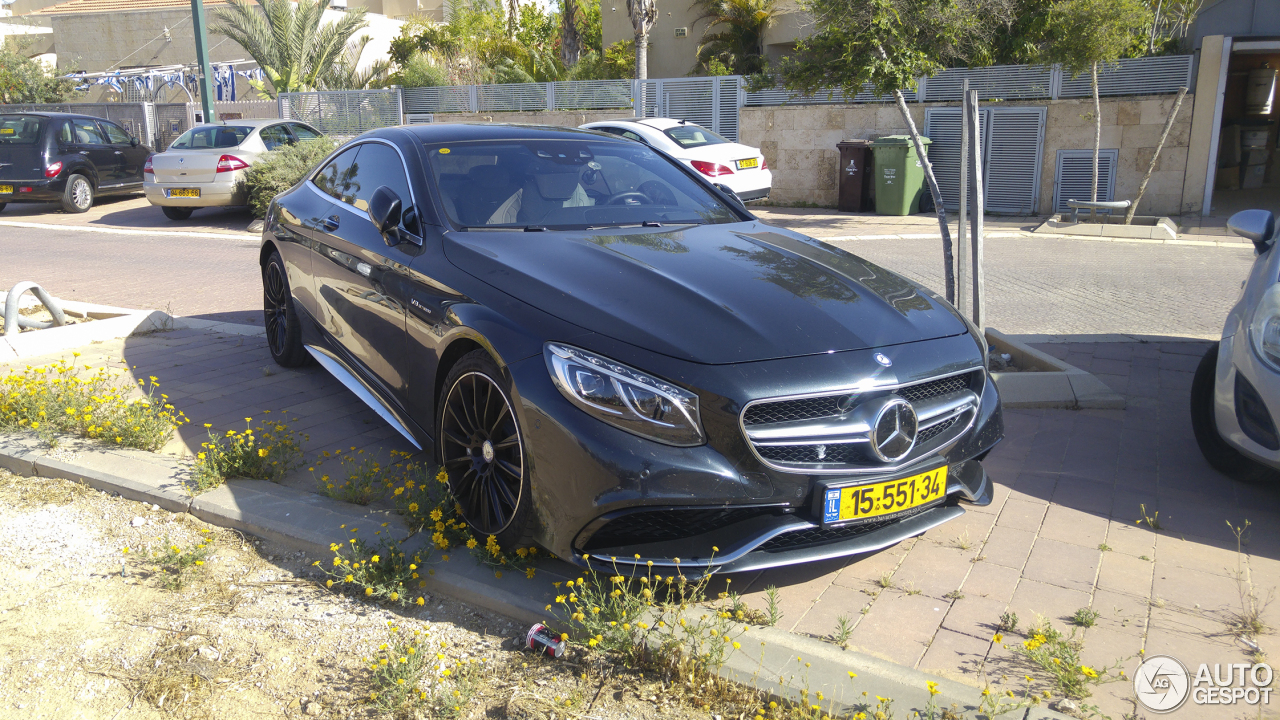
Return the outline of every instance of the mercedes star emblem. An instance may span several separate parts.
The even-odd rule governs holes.
[[[875,414],[869,435],[870,444],[873,454],[883,462],[895,462],[906,457],[914,447],[918,429],[917,417],[910,403],[900,397],[889,397]]]
[[[885,354],[877,352],[873,356],[873,358],[876,362],[885,367],[889,367],[892,366],[892,362]]]

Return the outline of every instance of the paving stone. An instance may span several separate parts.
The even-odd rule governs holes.
[[[1021,569],[1024,565],[1033,545],[1035,537],[1034,532],[996,525],[992,531],[981,551],[982,561],[998,565]]]
[[[899,588],[918,590],[926,595],[941,599],[947,594],[960,589],[973,564],[971,560],[977,550],[962,550],[929,542],[917,542],[901,563],[893,577]]]
[[[1099,589],[1093,593],[1091,609],[1099,614],[1091,631],[1100,636],[1110,634],[1127,634],[1141,636],[1146,630],[1150,606],[1148,595],[1137,596]]]
[[[1235,581],[1222,575],[1212,574],[1190,569],[1162,565],[1158,558],[1154,572],[1153,596],[1184,608],[1197,608],[1206,612],[1221,612],[1238,608],[1238,589]]]
[[[1169,567],[1186,568],[1212,574],[1234,577],[1247,563],[1247,559],[1232,547],[1228,548],[1195,539],[1186,539],[1162,533],[1156,535],[1156,553],[1157,563],[1162,572],[1172,571]]]
[[[1020,583],[1009,604],[1010,610],[1019,616],[1021,628],[1029,627],[1039,617],[1043,617],[1060,626],[1078,609],[1089,605],[1090,596],[1088,592],[1066,588],[1024,578]]]
[[[868,556],[859,556],[839,571],[833,581],[836,585],[855,590],[860,590],[876,587],[878,580],[888,572],[891,578],[912,546],[899,545]]]
[[[942,623],[942,627],[950,630],[986,640],[989,640],[996,631],[1001,614],[1005,612],[1007,605],[1006,601],[966,594],[964,597],[953,602]]]
[[[965,596],[984,597],[1005,602],[1012,598],[1021,577],[1021,570],[983,561],[973,563],[973,566],[961,589]]]
[[[1033,501],[1014,495],[1007,501],[996,522],[997,527],[1016,529],[1034,532],[1038,530],[1046,512],[1047,504],[1042,501]]]
[[[1049,507],[1039,534],[1041,539],[1050,539],[1070,544],[1096,548],[1105,541],[1107,535],[1109,520],[1105,517],[1055,504]]]
[[[1100,552],[1096,547],[1083,547],[1046,538],[1038,538],[1023,571],[1023,577],[1068,588],[1089,592],[1093,589],[1097,576]]]
[[[851,647],[912,668],[920,659],[940,624],[949,604],[923,595],[909,595],[899,592],[890,591],[881,594],[872,605],[871,610],[856,627],[851,638]]]
[[[977,682],[990,644],[989,640],[976,638],[970,635],[950,631],[944,628],[937,632],[924,655],[916,667],[921,670],[936,673],[945,677],[972,684]]]
[[[1102,553],[1097,584],[1098,589],[1125,594],[1135,597],[1148,598],[1152,590],[1152,578],[1155,566],[1154,562],[1140,559],[1131,555],[1111,551]]]

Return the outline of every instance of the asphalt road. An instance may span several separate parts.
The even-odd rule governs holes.
[[[988,325],[1009,333],[1075,334],[1080,335],[1115,333],[1215,338],[1253,259],[1249,249],[1038,239],[989,239],[986,244]],[[255,241],[234,239],[181,237],[144,229],[135,235],[0,226],[0,290],[24,279],[39,282],[57,297],[124,306],[167,310],[176,315],[197,316],[243,323],[261,323],[261,293]],[[943,286],[940,242],[935,240],[857,240],[837,243],[842,247],[939,291]],[[23,221],[40,222],[39,217],[25,217]]]

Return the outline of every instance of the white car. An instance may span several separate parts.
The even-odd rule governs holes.
[[[308,125],[293,120],[249,119],[201,125],[189,129],[173,142],[166,151],[150,156],[143,169],[145,195],[152,205],[160,206],[170,220],[186,220],[196,208],[243,205],[248,201],[239,183],[246,170],[264,154],[279,147],[321,137],[321,133]]]
[[[632,118],[588,123],[579,127],[609,133],[647,144],[664,152],[696,170],[714,183],[729,187],[743,202],[768,198],[773,178],[760,149],[733,142],[697,124],[669,118]]]
[[[1263,210],[1248,210],[1232,215],[1227,224],[1234,233],[1252,240],[1258,254],[1239,299],[1228,315],[1220,342],[1213,345],[1203,357],[1194,376],[1191,391],[1191,421],[1198,444],[1210,466],[1241,480],[1260,480],[1275,476],[1280,467],[1280,438],[1275,419],[1280,410],[1280,279],[1280,251],[1276,250],[1278,231],[1273,213]]]

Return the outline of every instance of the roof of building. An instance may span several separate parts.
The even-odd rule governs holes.
[[[69,0],[64,2],[34,11],[29,14],[36,15],[123,12],[150,10],[190,10],[191,5],[190,0]],[[213,5],[226,4],[228,0],[205,0],[205,5]]]

